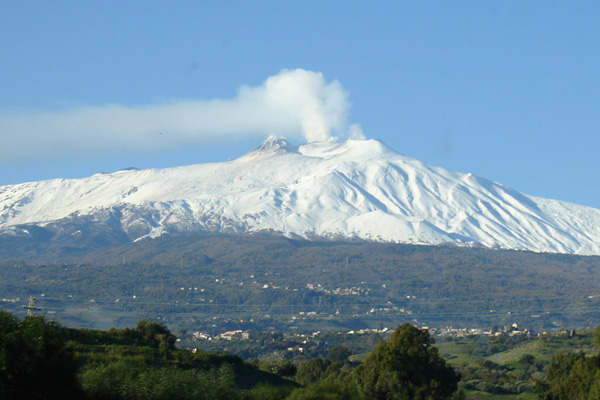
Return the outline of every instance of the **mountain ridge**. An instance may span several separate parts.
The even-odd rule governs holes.
[[[122,241],[134,241],[169,234],[238,234],[266,232],[312,239],[356,239],[381,242],[423,244],[444,244],[589,255],[600,254],[600,210],[559,201],[533,197],[475,175],[448,171],[399,154],[378,140],[349,140],[342,142],[317,142],[294,146],[282,138],[270,137],[258,148],[232,161],[161,169],[134,170],[130,169],[78,179],[58,179],[0,187],[0,235],[29,236],[27,227],[36,226],[57,234],[74,236],[103,231]]]

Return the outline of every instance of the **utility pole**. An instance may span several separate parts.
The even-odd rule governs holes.
[[[23,306],[23,308],[27,309],[27,313],[26,316],[29,317],[34,316],[34,311],[38,311],[42,309],[36,307],[35,304],[35,298],[31,296],[30,295],[28,306]]]

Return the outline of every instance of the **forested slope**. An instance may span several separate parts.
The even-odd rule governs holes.
[[[274,236],[251,236],[247,237],[209,237],[161,238],[124,245],[99,248],[62,248],[50,243],[45,247],[16,245],[1,260],[0,298],[8,308],[18,313],[31,295],[43,308],[65,323],[90,327],[126,326],[142,318],[159,318],[177,329],[207,329],[214,325],[227,329],[262,329],[270,326],[285,331],[293,327],[308,330],[324,327],[355,328],[393,326],[403,321],[429,326],[486,327],[514,323],[539,330],[588,327],[600,318],[600,258],[469,248],[383,244],[364,242],[320,242],[288,239]]]

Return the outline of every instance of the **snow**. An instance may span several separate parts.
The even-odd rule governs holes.
[[[429,244],[475,244],[487,247],[576,254],[600,254],[600,210],[568,203],[529,196],[494,182],[469,174],[462,174],[431,166],[397,153],[378,140],[350,140],[342,142],[311,143],[293,147],[283,138],[271,137],[257,149],[233,161],[165,169],[134,170],[130,169],[73,180],[60,179],[0,187],[0,233],[13,233],[18,225],[29,224],[47,225],[88,216],[98,224],[106,223],[111,210],[118,210],[119,224],[132,241],[173,233],[215,232],[240,233],[267,231],[308,238],[352,238],[389,242]]]

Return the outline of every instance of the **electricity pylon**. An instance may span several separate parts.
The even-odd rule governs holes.
[[[36,307],[35,304],[35,298],[31,296],[29,299],[29,302],[27,306],[24,306],[25,309],[27,309],[27,313],[26,316],[29,317],[34,316],[34,311],[38,311],[42,309]]]

